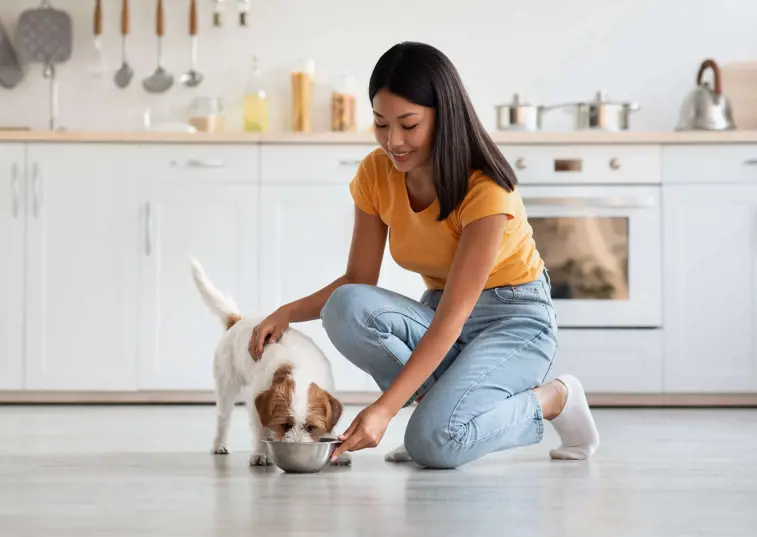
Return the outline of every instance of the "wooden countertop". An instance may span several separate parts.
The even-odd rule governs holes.
[[[338,133],[326,132],[309,134],[293,133],[230,133],[218,134],[198,133],[194,134],[148,131],[127,132],[117,131],[90,132],[72,131],[54,132],[44,131],[0,130],[0,142],[67,142],[90,143],[206,143],[241,144],[376,144],[371,131],[352,133]],[[739,130],[724,132],[702,131],[675,132],[671,131],[650,132],[632,131],[610,133],[600,132],[493,132],[492,136],[496,143],[504,145],[597,144],[669,145],[678,144],[716,144],[757,143],[757,130]]]

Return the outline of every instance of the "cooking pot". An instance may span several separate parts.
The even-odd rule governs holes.
[[[537,131],[541,129],[542,125],[542,120],[544,112],[550,108],[545,106],[529,104],[520,93],[515,93],[511,103],[500,104],[495,106],[497,118],[497,129],[501,131],[510,130]]]
[[[639,104],[628,102],[610,101],[604,91],[598,91],[595,95],[595,99],[591,101],[571,103],[560,105],[571,108],[574,114],[574,129],[579,130],[591,130],[614,131],[628,130],[630,123],[630,114],[640,109]]]
[[[681,107],[679,120],[676,130],[731,130],[736,128],[733,118],[730,100],[722,91],[722,85],[720,72],[715,60],[707,59],[701,64],[697,74],[696,86],[686,97]],[[713,72],[714,89],[707,83],[702,83],[702,76],[709,67]]]

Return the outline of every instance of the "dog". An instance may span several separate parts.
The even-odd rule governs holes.
[[[334,380],[330,362],[313,340],[301,332],[290,327],[282,335],[278,341],[266,344],[261,359],[254,361],[248,350],[253,328],[262,320],[243,317],[233,299],[222,294],[209,279],[198,261],[190,256],[193,279],[204,302],[223,323],[225,330],[215,350],[213,369],[216,393],[217,422],[212,454],[228,454],[227,439],[231,415],[238,395],[243,389],[247,392],[244,399],[248,407],[252,441],[252,454],[250,460],[251,466],[266,466],[272,463],[263,444],[264,438],[288,442],[316,442],[323,437],[336,437],[333,430],[342,415],[343,405],[332,395]],[[334,463],[346,465],[351,464],[351,457],[346,453]]]

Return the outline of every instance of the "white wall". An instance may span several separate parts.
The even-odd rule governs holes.
[[[493,104],[508,100],[514,91],[524,91],[532,100],[549,103],[591,98],[596,89],[605,88],[613,98],[638,101],[644,108],[633,117],[633,130],[668,130],[674,127],[681,101],[693,84],[699,61],[710,56],[723,63],[757,58],[757,3],[752,0],[585,0],[528,2],[512,0],[384,0],[378,3],[358,0],[252,0],[251,26],[243,30],[236,25],[234,0],[227,0],[226,27],[218,29],[211,26],[213,0],[200,0],[201,26],[200,68],[206,75],[206,82],[195,91],[178,86],[160,97],[144,93],[139,82],[155,69],[154,0],[132,0],[132,37],[128,51],[137,75],[127,91],[114,87],[111,75],[96,81],[87,72],[91,51],[91,20],[94,0],[51,0],[54,6],[70,11],[75,25],[74,58],[60,69],[60,121],[66,129],[140,129],[144,108],[153,107],[159,116],[182,119],[187,104],[195,94],[223,96],[236,118],[250,57],[257,53],[270,78],[274,130],[286,129],[288,69],[296,58],[312,57],[316,62],[321,87],[316,127],[326,129],[328,113],[327,99],[329,80],[342,73],[357,76],[361,127],[370,124],[370,111],[364,89],[374,63],[383,51],[399,40],[424,40],[446,51],[461,72],[484,123],[492,130],[495,125]],[[26,79],[13,90],[0,89],[0,126],[25,125],[34,128],[46,128],[48,87],[39,65],[29,67]],[[168,20],[165,43],[165,67],[177,74],[188,68],[187,0],[165,0]],[[119,9],[121,0],[105,0],[105,52],[114,72],[120,63]],[[12,34],[21,10],[39,5],[39,0],[0,0],[0,19]],[[569,128],[568,115],[559,110],[547,117],[547,129]]]

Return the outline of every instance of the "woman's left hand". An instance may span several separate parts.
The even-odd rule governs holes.
[[[393,415],[389,410],[379,403],[374,403],[363,410],[357,415],[348,429],[343,434],[338,437],[342,442],[333,453],[332,460],[336,460],[341,454],[347,451],[357,451],[366,448],[373,448],[378,446]]]

